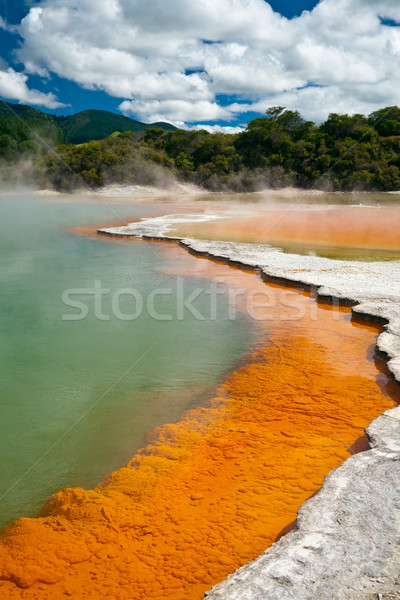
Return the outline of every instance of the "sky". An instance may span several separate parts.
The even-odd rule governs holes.
[[[105,109],[145,122],[166,121],[187,129],[206,128],[210,130],[239,131],[254,117],[264,114],[267,108],[277,105],[300,111],[304,118],[321,123],[331,112],[368,114],[382,107],[400,104],[400,0],[237,0],[0,0],[0,99],[29,105],[53,114],[68,115],[90,108]]]

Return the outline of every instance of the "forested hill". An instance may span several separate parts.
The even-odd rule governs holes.
[[[397,106],[383,109],[368,116],[331,114],[325,122],[318,126],[310,121],[305,121],[298,112],[275,107],[268,110],[265,115],[250,122],[246,130],[235,135],[203,131],[164,131],[154,128],[147,129],[139,140],[127,132],[107,139],[78,146],[64,146],[59,148],[60,161],[52,156],[47,159],[47,171],[52,185],[59,189],[71,189],[83,183],[96,187],[112,182],[124,183],[157,184],[173,177],[200,185],[212,190],[253,191],[267,187],[280,187],[288,185],[329,190],[400,190],[400,110]],[[76,177],[71,176],[71,169],[76,173]]]
[[[151,127],[172,131],[177,130],[174,126],[166,123],[160,122],[148,125],[121,115],[102,110],[88,110],[66,117],[55,117],[57,123],[63,133],[66,141],[70,143],[77,144],[83,143],[92,140],[101,140],[111,135],[115,132],[122,132],[129,131],[133,132],[144,131]]]
[[[243,132],[235,134],[209,133],[204,130],[189,131],[146,126],[145,130],[132,133],[134,121],[113,114],[109,124],[113,134],[105,139],[76,144],[62,143],[50,152],[48,146],[41,146],[36,139],[23,130],[23,123],[17,119],[16,130],[7,130],[9,118],[0,116],[0,174],[5,181],[15,165],[31,162],[31,182],[42,187],[52,187],[59,190],[72,190],[83,185],[95,187],[112,183],[150,185],[163,185],[174,178],[203,186],[210,190],[248,192],[270,187],[293,185],[306,189],[382,191],[400,190],[400,108],[393,106],[376,111],[368,116],[332,114],[320,125],[304,120],[298,112],[278,107],[269,108],[265,115],[252,120]],[[50,138],[53,130],[66,132],[63,138],[79,142],[87,136],[96,136],[104,115],[111,114],[101,111],[85,111],[73,117],[57,118],[29,109],[29,122],[43,135],[47,132]],[[125,124],[131,128],[120,133],[114,133]]]
[[[24,123],[39,133],[48,141],[78,144],[94,140],[101,140],[116,132],[130,131],[135,132],[144,131],[151,126],[171,131],[177,129],[173,126],[162,122],[150,124],[145,124],[121,115],[102,110],[86,110],[71,116],[63,117],[48,114],[30,107],[23,105],[0,102],[0,134],[10,134],[15,138],[26,137],[26,127]]]

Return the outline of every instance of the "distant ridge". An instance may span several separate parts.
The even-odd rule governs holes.
[[[66,143],[79,144],[91,141],[104,139],[117,131],[122,132],[129,131],[140,132],[152,127],[156,127],[165,130],[173,131],[178,129],[170,124],[162,122],[147,124],[108,111],[92,109],[83,111],[67,117],[51,115],[25,105],[4,102],[0,102],[0,117],[11,117],[17,115],[32,126],[40,126],[57,132],[59,140]]]

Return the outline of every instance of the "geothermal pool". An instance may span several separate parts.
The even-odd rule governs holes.
[[[177,281],[166,272],[177,263],[189,263],[193,276],[184,281],[185,298],[208,281],[196,276],[196,260],[184,254],[178,258],[167,253],[164,244],[111,244],[101,239],[95,240],[65,232],[65,228],[116,219],[116,215],[132,218],[155,213],[158,208],[113,206],[112,211],[106,206],[87,202],[45,202],[32,198],[11,197],[0,200],[0,378],[1,384],[0,415],[0,522],[2,526],[21,516],[34,516],[49,495],[66,486],[77,485],[90,488],[98,483],[105,475],[125,462],[143,443],[145,435],[156,426],[175,420],[188,409],[202,403],[212,387],[233,367],[251,339],[252,331],[244,317],[230,322],[222,296],[216,297],[218,320],[199,321],[186,310],[182,320],[176,316]],[[158,297],[160,311],[173,317],[171,321],[154,320],[145,309],[137,320],[127,322],[116,317],[111,306],[113,294],[123,288],[134,288],[146,299],[154,288],[171,288],[171,294]],[[88,301],[88,316],[81,321],[64,321],[63,316],[73,316],[81,312],[63,304],[62,293],[70,288],[93,289],[97,281],[111,292],[103,298],[104,321],[96,317],[93,296],[82,293],[70,297],[75,301]],[[122,312],[133,314],[134,297],[121,296],[119,304]],[[203,294],[196,302],[197,309],[205,315],[210,311],[208,297]],[[138,365],[127,371],[138,360]]]
[[[238,205],[234,209],[222,210],[216,208],[215,213],[220,219],[214,221],[195,223],[185,223],[174,228],[170,233],[182,237],[193,237],[201,239],[266,244],[281,248],[284,252],[314,255],[341,260],[373,261],[378,260],[400,260],[400,205],[392,200],[395,195],[373,194],[370,199],[364,195],[338,194],[336,198],[332,195],[322,196],[318,203],[318,197],[308,197],[308,202],[300,203],[301,197],[285,203]],[[369,205],[357,204],[359,197],[365,202],[369,201]]]
[[[18,414],[14,427],[14,467],[30,453],[23,466],[32,465],[32,449],[43,451],[82,414],[157,341],[157,351],[147,353],[137,370],[128,373],[94,409],[9,492],[20,494],[19,514],[34,514],[43,497],[65,485],[75,488],[60,491],[46,504],[40,519],[24,519],[4,530],[0,547],[1,598],[54,599],[72,597],[158,598],[180,600],[200,600],[207,589],[262,552],[290,527],[301,504],[321,487],[325,475],[353,453],[367,448],[362,429],[375,417],[399,401],[399,391],[389,376],[383,361],[375,356],[375,342],[381,326],[352,319],[350,309],[319,303],[308,292],[263,281],[257,272],[194,256],[173,243],[147,243],[87,238],[62,231],[63,227],[99,221],[98,208],[63,206],[61,222],[58,206],[45,209],[56,212],[33,245],[25,227],[26,256],[37,256],[38,270],[32,262],[4,287],[11,290],[13,281],[29,287],[13,300],[33,294],[37,301],[24,321],[18,311],[13,326],[24,341],[9,357],[9,370],[14,360],[19,369],[8,379],[9,393],[3,399],[4,412]],[[88,318],[77,322],[61,321],[66,308],[58,303],[64,286],[89,287],[95,278],[114,290],[133,285],[148,294],[156,287],[176,290],[176,281],[184,282],[190,293],[218,286],[214,319],[207,318],[209,296],[199,296],[196,306],[206,319],[129,322]],[[157,308],[164,315],[175,310],[176,296],[168,293]],[[145,206],[125,208],[127,220],[150,214]],[[5,246],[8,250],[18,241],[14,231]],[[17,452],[18,440],[30,439],[23,451]],[[8,409],[15,396],[22,410]],[[57,387],[54,379],[57,372],[64,385]],[[35,363],[35,348],[44,353]],[[47,222],[40,205],[40,223]],[[37,319],[35,329],[29,329],[32,317]],[[235,316],[232,320],[232,296],[235,300]],[[128,313],[132,306],[123,303],[123,312]]]

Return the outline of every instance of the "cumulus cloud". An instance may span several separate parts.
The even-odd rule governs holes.
[[[53,72],[86,88],[103,90],[110,95],[124,100],[119,107],[124,113],[148,122],[159,120],[192,123],[217,120],[229,121],[250,111],[264,110],[271,105],[280,104],[301,110],[310,119],[324,119],[330,111],[369,112],[382,106],[400,102],[395,90],[399,88],[400,68],[400,28],[384,25],[389,20],[400,22],[400,3],[396,0],[322,0],[311,12],[305,11],[300,17],[289,20],[274,12],[265,0],[172,0],[166,1],[130,0],[43,0],[32,7],[18,29],[24,41],[17,55],[27,73],[48,76]],[[220,95],[234,95],[236,102],[223,107],[217,102]]]
[[[192,102],[185,100],[140,100],[136,101],[124,101],[118,108],[127,116],[135,115],[145,121],[152,122],[163,120],[168,122],[175,123],[179,121],[190,122],[221,120],[230,119],[231,115],[229,109],[221,106],[215,102],[205,101],[201,100]]]
[[[187,129],[196,131],[205,130],[211,133],[219,132],[227,134],[234,134],[239,133],[245,130],[245,128],[240,126],[229,126],[215,125],[203,124],[193,125],[194,126],[187,127]]]
[[[26,83],[28,79],[27,75],[16,71],[10,67],[6,70],[0,70],[0,96],[7,99],[17,100],[22,103],[26,102],[26,103],[43,106],[52,109],[66,106],[59,102],[53,93],[48,93],[46,94],[34,89],[29,89]]]

